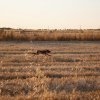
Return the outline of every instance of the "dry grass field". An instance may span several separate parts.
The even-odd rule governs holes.
[[[46,29],[31,30],[27,29],[14,29],[4,28],[0,28],[0,41],[10,41],[8,40],[12,41],[10,40],[23,41],[67,41],[65,40],[70,41],[76,41],[74,40],[81,41],[100,41],[100,29],[82,29],[84,30],[80,29],[71,29],[59,30],[55,29],[55,30],[50,29],[52,30]]]
[[[7,42],[0,42],[0,100],[100,100],[100,42],[94,42],[90,41],[86,42],[78,42],[64,41],[60,42],[56,41],[57,42],[47,41],[21,42],[9,42],[5,41]],[[45,50],[43,49],[47,49],[51,50],[51,54],[49,55],[44,55],[40,54],[38,55],[34,55],[34,53],[38,50]]]

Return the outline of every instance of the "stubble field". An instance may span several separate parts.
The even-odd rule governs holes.
[[[38,42],[0,42],[0,100],[100,100],[100,42],[81,42],[66,42],[64,41],[60,42],[54,41],[56,42],[50,41],[44,41],[46,42],[40,41],[36,41]],[[51,53],[50,55],[44,55],[40,54],[38,55],[34,55],[34,52],[35,54],[37,50],[45,50],[43,49],[48,49],[52,52]]]

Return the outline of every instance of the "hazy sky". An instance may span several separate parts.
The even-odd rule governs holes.
[[[81,28],[100,28],[100,0],[0,0],[0,27],[5,27],[22,28],[80,28],[81,25]]]

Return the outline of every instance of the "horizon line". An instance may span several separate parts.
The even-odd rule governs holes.
[[[92,29],[93,30],[100,29],[100,28],[25,28],[17,27],[19,28],[15,27],[17,28],[13,27],[0,27],[0,29],[4,28],[15,29],[29,29],[33,30],[31,29],[36,30],[69,30],[67,29],[76,30],[85,30]]]

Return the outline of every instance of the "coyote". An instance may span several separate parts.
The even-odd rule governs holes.
[[[37,54],[42,54],[47,55],[52,52],[49,50],[37,50],[36,54],[39,55]]]

